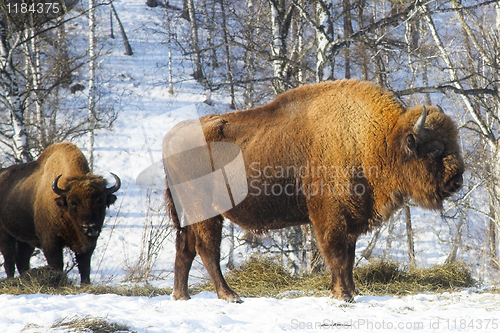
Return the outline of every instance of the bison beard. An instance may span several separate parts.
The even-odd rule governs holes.
[[[208,220],[182,227],[173,203],[171,189],[166,190],[167,209],[177,229],[173,299],[188,299],[188,275],[194,257],[199,254],[211,278],[219,298],[237,302],[241,301],[237,294],[231,290],[222,276],[219,263],[222,223],[224,217],[245,229],[260,233],[269,230],[309,223],[313,225],[319,246],[332,274],[331,293],[334,298],[352,301],[356,291],[352,275],[356,241],[359,236],[386,221],[408,199],[427,209],[441,209],[443,201],[461,188],[464,166],[457,140],[458,132],[453,122],[439,107],[431,106],[406,109],[389,93],[372,83],[353,80],[343,80],[302,86],[279,95],[273,102],[258,108],[221,115],[206,116],[200,119],[207,142],[229,142],[239,145],[244,158],[250,194],[236,207]],[[279,186],[283,188],[291,184],[302,191],[275,191],[273,195],[263,195],[265,189]],[[281,170],[296,170],[308,166],[311,172],[268,173],[279,165]],[[173,150],[166,135],[163,151]],[[345,191],[331,191],[340,185],[345,186]],[[176,172],[182,174],[182,167],[178,166]],[[365,172],[350,172],[361,169]],[[260,186],[262,191],[254,191]]]
[[[68,247],[74,251],[81,278],[81,283],[90,283],[90,262],[105,216],[106,208],[115,202],[116,198],[114,194],[120,187],[120,179],[113,174],[116,184],[106,189],[107,182],[101,176],[91,175],[86,158],[75,145],[68,143],[60,143],[48,147],[37,160],[26,164],[16,165],[0,170],[0,250],[4,258],[4,268],[9,278],[14,276],[16,265],[19,273],[29,270],[29,260],[36,246],[41,248],[50,267],[59,270],[63,270],[63,248]]]

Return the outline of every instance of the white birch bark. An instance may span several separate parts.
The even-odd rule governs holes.
[[[96,64],[95,58],[96,56],[95,46],[96,48],[95,31],[96,26],[95,19],[95,0],[89,0],[89,59],[90,57],[89,66],[89,90],[88,113],[88,130],[89,128],[87,146],[87,158],[91,172],[93,171],[94,159],[93,160],[94,150],[94,130],[96,118],[95,116],[96,94],[95,80]]]
[[[11,57],[11,51],[10,46],[7,40],[7,36],[4,18],[0,12],[0,72],[6,100],[8,104],[8,111],[13,133],[12,136],[12,147],[15,159],[20,163],[26,163],[32,160],[32,157],[29,150],[27,131],[26,125],[24,119],[24,109],[22,103],[17,80],[15,75]]]
[[[173,87],[173,77],[172,72],[173,68],[172,59],[172,40],[171,23],[172,17],[169,13],[168,7],[166,5],[165,8],[165,16],[167,35],[168,57],[168,93],[172,96],[174,92]]]
[[[195,10],[193,0],[187,0],[186,3],[187,6],[191,29],[191,40],[193,52],[194,71],[193,76],[196,80],[201,81],[204,77],[201,64],[201,60],[199,44],[198,30],[198,26],[196,20],[195,14]]]
[[[282,32],[283,17],[282,12],[284,9],[284,1],[280,0],[270,0],[271,20],[271,27],[272,37],[271,50],[273,74],[274,78],[272,86],[275,94],[279,94],[285,90],[285,86],[283,81],[284,63],[284,53],[285,43]]]
[[[226,66],[227,76],[230,82],[230,96],[231,98],[230,109],[236,109],[235,100],[234,78],[231,65],[231,54],[229,45],[228,30],[226,16],[226,11],[224,3],[224,0],[219,0],[220,7],[221,11],[222,20],[223,36],[225,45],[226,59]]]
[[[31,28],[31,55],[29,56],[30,62],[29,62],[31,69],[31,77],[33,92],[35,99],[35,117],[38,130],[39,142],[43,147],[46,143],[46,136],[45,132],[46,128],[44,119],[42,98],[40,90],[41,74],[41,67],[40,52],[38,44],[38,38],[35,34],[34,28]]]
[[[316,4],[316,8],[318,17],[318,24],[319,28],[316,32],[317,47],[316,66],[316,81],[319,82],[334,79],[334,63],[328,46],[330,42],[334,40],[333,25],[329,11],[333,5],[333,0],[329,0],[324,3],[319,2]]]
[[[245,59],[246,77],[245,90],[243,94],[244,98],[244,108],[247,109],[253,108],[254,104],[254,86],[253,81],[255,77],[255,57],[254,52],[247,49],[245,51]],[[246,35],[247,37],[247,43],[249,44],[253,41],[254,37],[260,33],[258,28],[254,31],[251,26],[250,20],[251,20],[250,15],[247,15],[248,22],[246,26],[250,26]],[[246,7],[249,13],[254,9],[254,4],[252,0],[246,0]]]

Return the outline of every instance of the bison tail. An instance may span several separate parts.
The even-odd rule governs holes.
[[[170,189],[167,186],[165,194],[165,203],[166,207],[167,215],[168,216],[172,219],[174,227],[175,227],[177,231],[182,229],[181,227],[179,218],[175,207]]]

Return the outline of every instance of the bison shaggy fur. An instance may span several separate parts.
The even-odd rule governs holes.
[[[174,285],[173,295],[174,299],[188,299],[188,274],[195,255],[199,253],[220,298],[240,302],[238,295],[229,288],[221,273],[219,264],[222,223],[224,217],[247,230],[259,233],[269,230],[311,223],[321,251],[331,270],[331,296],[351,302],[356,291],[352,273],[357,238],[388,220],[408,199],[428,209],[441,209],[443,201],[461,188],[464,165],[457,140],[458,131],[452,120],[437,106],[418,106],[407,109],[397,101],[391,93],[372,83],[354,80],[340,80],[307,85],[283,93],[270,103],[254,109],[219,115],[211,115],[200,118],[206,142],[227,142],[237,144],[242,151],[248,183],[248,195],[240,204],[216,217],[197,223],[181,227],[172,198],[171,188],[166,191],[167,207],[177,229]],[[164,152],[173,141],[168,140],[164,138]]]
[[[4,258],[4,267],[8,277],[14,276],[16,266],[20,273],[29,269],[29,261],[35,247],[41,248],[50,267],[59,270],[63,270],[63,248],[68,247],[74,251],[82,283],[90,283],[90,260],[105,218],[106,208],[115,202],[116,197],[113,193],[120,188],[120,179],[114,174],[116,184],[107,189],[107,182],[103,177],[91,174],[86,158],[76,146],[70,143],[59,143],[47,147],[37,160],[24,164],[16,165],[0,170],[0,250]]]

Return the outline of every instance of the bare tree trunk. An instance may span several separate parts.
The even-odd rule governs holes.
[[[6,93],[6,99],[8,102],[8,111],[13,132],[12,139],[12,147],[16,161],[20,163],[27,163],[33,159],[30,153],[26,125],[24,119],[24,114],[25,110],[22,103],[17,80],[14,71],[14,67],[12,61],[10,46],[7,39],[7,32],[6,23],[2,13],[0,13],[0,71],[3,89]]]
[[[95,27],[96,29],[95,16],[95,0],[89,0],[89,59],[90,57],[89,66],[89,90],[88,113],[88,127],[87,158],[91,172],[93,171],[94,163],[94,131],[96,119],[95,115],[96,97],[95,75],[96,69],[96,50]]]
[[[364,80],[368,80],[368,64],[369,62],[367,53],[367,49],[366,45],[365,38],[363,38],[362,37],[359,51],[361,56],[361,63],[362,79]],[[357,8],[358,12],[358,24],[360,30],[364,27],[364,8],[366,0],[358,0]]]
[[[206,97],[204,103],[211,105],[215,105],[211,99],[214,79],[215,68],[219,67],[217,59],[217,49],[214,43],[215,36],[216,30],[216,26],[215,7],[216,1],[211,1],[211,7],[209,11],[208,5],[208,1],[205,0],[201,2],[203,5],[202,10],[202,14],[205,18],[206,22],[204,28],[206,31],[208,48],[210,49],[208,63],[208,73],[204,81],[205,85],[205,95]]]
[[[500,163],[500,146],[497,151],[495,151],[493,158],[491,162],[491,171],[493,180],[491,181],[489,193],[490,217],[489,225],[488,242],[488,251],[490,256],[494,259],[492,265],[498,267],[496,259],[498,259],[497,238],[497,231],[500,224],[500,210],[499,208],[500,204],[499,200],[500,190],[500,167],[498,163]]]
[[[374,232],[374,233],[369,243],[366,248],[362,251],[361,256],[367,260],[368,260],[371,258],[373,251],[380,236],[381,231],[382,229],[381,228],[377,228]]]
[[[172,17],[169,13],[168,7],[169,6],[165,5],[165,17],[167,34],[168,54],[168,93],[172,96],[174,92],[173,87],[173,77],[172,72],[173,68],[172,59],[172,42],[171,21]]]
[[[28,29],[30,34],[31,42],[31,48],[29,56],[29,60],[31,75],[31,79],[33,91],[35,102],[35,112],[36,124],[38,131],[38,141],[43,149],[47,144],[46,139],[46,135],[45,131],[46,129],[44,116],[42,106],[43,103],[40,89],[41,75],[41,67],[40,52],[38,44],[38,35],[37,37],[34,27]]]
[[[246,79],[244,95],[244,109],[248,109],[253,108],[254,104],[254,86],[253,82],[255,74],[255,53],[247,48],[245,50],[245,57]],[[254,31],[253,27],[250,27],[246,33],[245,39],[247,44],[251,44],[254,40],[255,36],[259,34],[258,28]],[[252,0],[246,0],[246,6],[248,11],[250,12],[254,9],[254,5]],[[247,26],[250,25],[251,20],[249,17]]]
[[[235,98],[234,79],[231,67],[231,55],[229,45],[228,33],[227,28],[226,17],[226,13],[224,4],[224,0],[219,0],[221,10],[222,20],[223,35],[224,39],[226,55],[226,68],[227,74],[229,78],[231,103],[230,101],[230,109],[236,109],[235,102]]]
[[[229,228],[229,236],[230,246],[229,250],[228,259],[227,268],[232,269],[235,267],[234,262],[234,224],[232,223],[230,223]]]
[[[383,260],[388,260],[389,255],[391,251],[392,246],[392,242],[394,238],[395,220],[396,219],[391,219],[387,222],[388,226],[388,233],[386,241],[386,246],[383,253]]]
[[[319,28],[316,32],[317,47],[316,66],[316,81],[319,82],[326,80],[334,80],[334,59],[328,46],[330,42],[334,40],[334,35],[333,22],[331,16],[331,12],[334,4],[334,0],[327,0],[326,2],[318,1],[316,7]]]
[[[110,8],[109,16],[110,24],[110,38],[113,39],[115,38],[114,34],[113,23],[113,11],[111,7]]]
[[[285,2],[285,0],[271,0],[269,1],[271,8],[271,27],[272,37],[271,50],[273,73],[272,85],[275,94],[279,94],[287,89],[286,74],[288,65],[285,59],[287,55],[287,48],[286,41],[291,21],[291,16],[292,6],[287,13]]]
[[[498,170],[500,161],[500,148],[496,151],[495,166],[496,174],[495,183],[496,195],[495,214],[494,218],[490,222],[489,242],[490,244],[490,254],[494,259],[493,261],[496,266],[496,268],[500,268],[498,264],[498,255],[497,238],[498,231],[500,227],[500,211],[498,197],[500,193],[500,170]],[[500,39],[500,3],[497,2],[495,5],[496,21],[495,27],[496,27],[495,31],[497,36],[497,40]],[[498,85],[498,71],[494,72],[495,78],[495,82],[497,82],[496,90],[500,92],[500,88]],[[497,116],[500,115],[500,102],[497,98],[496,102]],[[495,56],[498,60],[500,52],[497,47]],[[499,64],[496,64],[497,69]]]
[[[350,0],[343,0],[344,22],[344,38],[348,38],[347,37],[352,35],[353,31],[352,23],[351,19],[350,8],[351,7]],[[348,45],[344,50],[345,58],[344,63],[345,61],[344,67],[345,65],[345,78],[350,80],[351,76],[351,69],[350,60],[351,62],[350,48]]]
[[[407,234],[408,244],[409,262],[411,267],[414,267],[416,263],[415,259],[414,244],[413,231],[412,227],[411,214],[410,208],[406,203],[404,207],[405,215],[406,232]]]
[[[112,2],[110,4],[111,10],[118,24],[118,27],[124,44],[125,52],[124,54],[129,56],[134,54],[133,53],[133,52],[126,35],[125,31],[116,11]]]
[[[201,57],[199,45],[198,31],[198,27],[195,16],[195,11],[194,4],[193,0],[186,0],[185,5],[187,6],[187,10],[191,27],[190,31],[191,33],[191,42],[193,53],[193,59],[194,71],[193,76],[197,81],[201,83],[205,86],[204,79],[205,79],[202,68],[201,61]]]
[[[448,256],[445,262],[448,263],[452,263],[456,261],[458,252],[462,237],[462,230],[466,220],[463,215],[460,215],[460,220],[458,224],[456,233],[454,238],[452,247]]]
[[[488,192],[493,192],[493,193],[490,193],[489,198],[490,217],[489,226],[488,245],[488,249],[489,255],[493,257],[493,258],[497,258],[497,227],[496,223],[497,219],[497,211],[496,213],[497,200],[498,200],[494,194],[494,189],[492,189]]]

